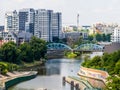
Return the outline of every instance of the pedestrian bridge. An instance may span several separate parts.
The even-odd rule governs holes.
[[[47,45],[48,50],[65,50],[78,51],[101,51],[105,48],[104,47],[99,45],[90,43],[91,44],[82,44],[76,48],[73,49],[69,46],[65,44],[59,43],[51,43]]]

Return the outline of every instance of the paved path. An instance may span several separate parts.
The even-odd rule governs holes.
[[[38,73],[35,71],[31,71],[23,72],[19,72],[13,71],[15,72],[10,73],[12,72],[8,72],[7,75],[8,76],[0,75],[0,90],[2,90],[1,87],[2,89],[5,85],[5,82],[16,78],[24,76],[28,76],[33,75]]]
[[[72,81],[74,82],[74,86],[76,86],[76,84],[79,84],[79,89],[82,90],[86,90],[84,89],[89,90],[98,90],[94,88],[88,83],[88,82],[81,79],[77,77],[71,76],[67,77],[65,77],[65,81],[71,84],[71,80]]]

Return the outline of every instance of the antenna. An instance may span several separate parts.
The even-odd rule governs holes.
[[[79,14],[77,14],[77,31],[79,27]]]

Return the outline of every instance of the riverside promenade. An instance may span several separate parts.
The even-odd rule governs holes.
[[[20,82],[34,78],[37,74],[37,71],[31,71],[19,72],[13,71],[15,72],[9,72],[5,75],[1,75],[0,73],[0,90],[7,90],[7,88],[11,86]],[[32,77],[31,78],[31,76],[32,76]],[[15,80],[15,81],[14,82],[14,80]]]
[[[106,81],[108,80],[106,80],[109,76],[109,74],[105,71],[94,69],[83,67],[81,65],[80,71],[79,69],[78,75],[91,78],[103,81],[106,85]]]
[[[82,76],[87,78],[89,78],[89,79],[85,79],[81,77],[69,76],[68,77],[63,77],[63,84],[65,84],[65,82],[68,82],[71,85],[71,88],[74,88],[75,86],[76,90],[99,90],[100,88],[105,88],[106,87],[106,82],[108,81],[106,79],[107,79],[107,77],[109,77],[109,74],[106,71],[98,70],[97,69],[86,68],[81,66],[81,67],[78,73],[79,76]],[[90,81],[93,81],[93,83],[91,83]],[[94,82],[96,82],[96,85],[94,85],[95,83]],[[92,79],[89,81],[89,79]],[[96,81],[93,81],[93,80],[96,80]],[[100,85],[98,85],[99,83]],[[65,81],[65,82],[64,81]]]
[[[69,77],[64,77],[63,83],[67,82],[68,83],[71,85],[71,89],[75,87],[76,89],[77,90],[98,90],[96,89],[89,84],[88,82],[81,79],[77,77],[71,76],[67,76]]]

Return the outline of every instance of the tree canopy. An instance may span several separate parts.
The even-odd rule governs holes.
[[[90,68],[99,69],[106,70],[112,77],[111,76],[108,80],[109,82],[107,84],[107,89],[105,90],[120,90],[120,50],[118,51],[110,54],[106,53],[102,56],[103,57],[97,56],[95,57],[89,60],[90,59],[86,60],[85,61],[85,62],[81,64],[84,66]]]
[[[40,60],[40,58],[44,58],[47,50],[46,42],[45,41],[35,37],[32,37],[30,41],[30,43],[24,43],[19,46],[17,46],[14,42],[10,42],[6,43],[0,47],[0,60],[6,62],[20,64],[21,61],[28,62],[33,62],[35,60]]]

